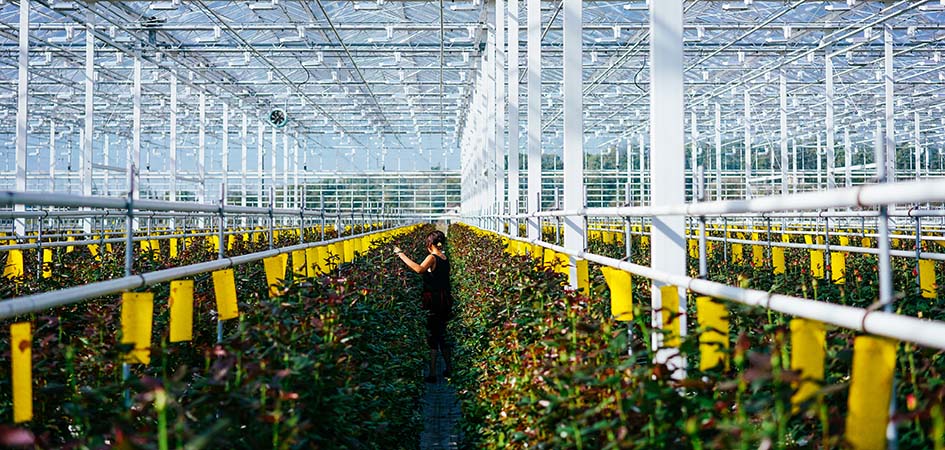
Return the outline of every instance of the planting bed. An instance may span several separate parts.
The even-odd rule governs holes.
[[[421,375],[426,356],[423,311],[418,307],[419,278],[408,276],[388,248],[394,244],[419,255],[419,244],[429,229],[421,227],[407,234],[374,244],[383,249],[368,252],[325,275],[311,278],[292,275],[291,265],[275,297],[270,298],[262,263],[250,263],[234,269],[241,318],[224,322],[224,340],[216,345],[215,301],[209,273],[194,280],[194,330],[192,342],[168,342],[168,284],[154,286],[154,318],[150,365],[132,364],[128,382],[121,381],[123,354],[130,346],[120,344],[120,302],[113,297],[88,301],[18,319],[32,321],[34,420],[1,428],[0,443],[31,435],[38,447],[211,448],[416,448],[422,422],[420,415]],[[43,291],[121,275],[121,261],[110,253],[98,262],[79,249],[56,262],[53,278],[26,277],[20,285],[3,281],[2,295]],[[0,334],[4,364],[0,364],[0,416],[8,425],[12,416],[9,333]],[[146,271],[169,265],[184,265],[216,257],[201,245],[194,245],[171,262],[145,254],[136,260],[137,270]],[[250,253],[264,244],[238,242],[234,253]]]
[[[634,338],[628,338],[627,322],[615,322],[611,317],[608,288],[598,267],[591,266],[589,295],[563,290],[565,278],[550,266],[527,256],[509,256],[501,239],[464,226],[453,226],[450,234],[458,316],[451,326],[458,341],[456,381],[463,404],[466,434],[470,447],[493,448],[843,448],[850,442],[846,427],[853,355],[854,332],[830,328],[826,331],[824,383],[809,400],[791,406],[801,377],[790,369],[792,356],[790,317],[728,303],[730,346],[721,350],[731,363],[700,371],[699,336],[716,330],[701,329],[694,299],[690,299],[689,335],[678,344],[687,358],[687,378],[673,381],[666,366],[653,364],[650,350],[649,282],[633,276],[634,320],[629,323]],[[786,273],[774,275],[768,265],[753,266],[748,245],[742,263],[726,262],[719,243],[709,264],[712,280],[864,307],[876,301],[876,264],[872,257],[848,257],[846,284],[840,285],[810,276],[808,251],[786,250]],[[945,448],[943,411],[945,358],[942,353],[900,343],[895,365],[899,449]],[[909,260],[895,259],[897,287],[904,293],[896,302],[901,313],[945,320],[945,315],[937,301],[922,298],[916,291]],[[623,257],[622,243],[590,242],[591,252]],[[646,264],[649,247],[638,238],[634,243],[634,262]]]

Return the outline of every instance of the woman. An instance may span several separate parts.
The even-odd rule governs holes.
[[[422,306],[427,313],[428,344],[431,351],[430,373],[425,379],[429,383],[435,383],[437,379],[436,374],[436,363],[438,351],[442,352],[446,368],[443,373],[444,377],[449,377],[451,373],[451,353],[446,341],[446,331],[447,323],[451,317],[452,300],[450,286],[450,266],[447,258],[443,251],[446,241],[445,235],[439,231],[433,231],[426,237],[426,248],[429,253],[419,265],[410,258],[399,248],[395,246],[394,251],[409,268],[422,275],[423,283]]]

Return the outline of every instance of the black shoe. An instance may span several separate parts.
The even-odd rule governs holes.
[[[428,383],[434,384],[437,383],[437,377],[434,375],[429,375],[424,378],[425,382]]]

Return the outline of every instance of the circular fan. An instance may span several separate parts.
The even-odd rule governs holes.
[[[288,122],[288,118],[286,112],[280,108],[276,108],[271,111],[268,119],[270,124],[277,128],[283,128]]]

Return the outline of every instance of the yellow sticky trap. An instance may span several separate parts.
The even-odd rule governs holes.
[[[556,259],[555,266],[557,271],[562,274],[569,278],[570,274],[570,259],[568,255],[561,253],[554,252],[554,255]]]
[[[150,241],[148,240],[143,240],[139,242],[140,251],[142,254],[146,253],[150,251]]]
[[[275,256],[264,259],[264,265],[270,297],[274,297],[278,295],[279,291],[278,287],[285,278],[287,258],[287,254],[280,254]]]
[[[176,238],[171,238],[169,242],[169,254],[170,258],[177,258],[178,256],[178,239]]]
[[[808,245],[812,245],[814,242],[813,236],[808,234],[805,234],[804,237],[805,243]]]
[[[150,247],[153,252],[153,256],[154,260],[159,260],[161,259],[160,248],[160,241],[155,239],[156,240],[151,240],[150,245]]]
[[[722,364],[727,371],[729,364],[727,349],[729,348],[729,320],[728,313],[724,305],[707,296],[698,296],[696,300],[700,331],[699,341],[700,355],[700,370],[705,371],[716,367]]]
[[[334,255],[338,257],[336,264],[339,264],[347,261],[344,258],[346,253],[345,252],[345,246],[343,241],[333,243],[333,250]]]
[[[227,320],[239,317],[239,315],[233,269],[226,269],[213,272],[213,280],[218,314],[219,320]]]
[[[662,347],[678,347],[680,343],[679,318],[679,295],[677,286],[660,286],[661,300],[661,307],[663,323],[663,330],[666,331]]]
[[[613,243],[614,239],[614,233],[610,231],[605,231],[603,232],[602,233],[602,239],[605,244],[609,244]]]
[[[839,236],[839,242],[840,246],[849,246],[849,237],[845,236]]]
[[[855,338],[852,374],[848,400],[848,412],[846,420],[846,439],[853,449],[884,449],[886,445],[886,431],[889,418],[889,405],[896,360],[897,342],[884,338],[869,336],[860,336]]]
[[[732,244],[732,262],[743,262],[743,248],[742,244]]]
[[[74,246],[70,245],[66,247],[66,253],[70,253],[74,251]],[[76,239],[72,236],[70,236],[66,238],[67,242],[74,242],[75,240]]]
[[[11,374],[13,397],[13,422],[18,423],[33,420],[32,375],[31,346],[31,324],[27,322],[13,323],[10,328],[11,360]]]
[[[297,250],[292,252],[292,261],[293,273],[297,276],[303,277],[306,276],[306,257],[305,250]]]
[[[773,273],[776,274],[781,274],[785,273],[786,269],[785,259],[784,252],[784,248],[780,247],[772,247],[772,260],[774,268]]]
[[[170,311],[170,342],[192,341],[193,321],[193,280],[179,280],[171,282],[170,287],[169,307]]]
[[[861,246],[867,248],[872,248],[872,242],[871,238],[865,237],[861,239]]]
[[[810,256],[811,272],[814,277],[819,278],[824,278],[824,254],[822,250],[810,250]]]
[[[790,243],[791,241],[791,235],[784,233],[781,236],[781,242],[784,243]]]
[[[51,249],[43,249],[43,254],[42,277],[45,278],[51,278],[52,274],[52,267],[51,267],[53,260],[53,253]]]
[[[695,259],[699,257],[698,252],[698,241],[695,239],[689,239],[688,242],[688,247],[689,257]]]
[[[234,246],[237,239],[236,235],[231,234],[227,236],[227,241],[226,248],[228,251],[232,250]]]
[[[643,246],[649,245],[650,239],[648,235],[645,235],[641,236],[641,245],[645,245]]]
[[[610,291],[611,305],[611,312],[614,319],[618,321],[629,321],[633,320],[632,284],[631,274],[622,270],[602,265],[601,269]]]
[[[919,260],[919,272],[921,295],[924,298],[933,299],[937,298],[936,278],[934,262],[933,260]]]
[[[590,287],[588,267],[588,261],[580,259],[576,261],[577,284],[579,292],[586,294],[590,292]]]
[[[99,260],[101,259],[99,253],[99,245],[97,244],[89,244],[88,247],[90,253],[94,259]]]
[[[318,253],[318,247],[310,247],[305,249],[306,267],[306,275],[309,277],[317,277],[320,273],[320,266],[318,263],[319,258]]]
[[[548,248],[543,248],[543,265],[550,265],[554,264],[557,260],[556,256],[554,251]]]
[[[330,271],[330,266],[328,260],[330,254],[328,246],[318,246],[317,249],[317,265],[320,273],[324,274],[328,274]]]
[[[801,380],[792,398],[792,404],[796,412],[799,405],[819,391],[824,376],[825,338],[825,326],[820,322],[803,319],[794,319],[790,321],[791,339],[791,370],[800,372]]]
[[[219,236],[215,235],[213,235],[209,237],[210,247],[212,251],[215,255],[219,253],[221,242],[220,244]]]
[[[760,267],[764,265],[764,251],[762,245],[752,245],[752,261],[754,266]],[[758,241],[759,237],[758,233],[752,233],[751,237],[753,241]]]
[[[4,269],[3,276],[9,279],[18,278],[24,276],[24,268],[23,255],[21,250],[15,249],[9,251]]]
[[[133,344],[133,350],[125,355],[125,362],[146,365],[150,363],[150,355],[153,312],[153,294],[148,292],[137,293],[127,292],[122,295],[121,314],[122,344]]]
[[[836,284],[845,284],[845,253],[839,252],[831,252],[831,275],[832,281]]]
[[[112,244],[110,243],[106,243],[105,246],[107,253],[111,254],[113,251]]]

